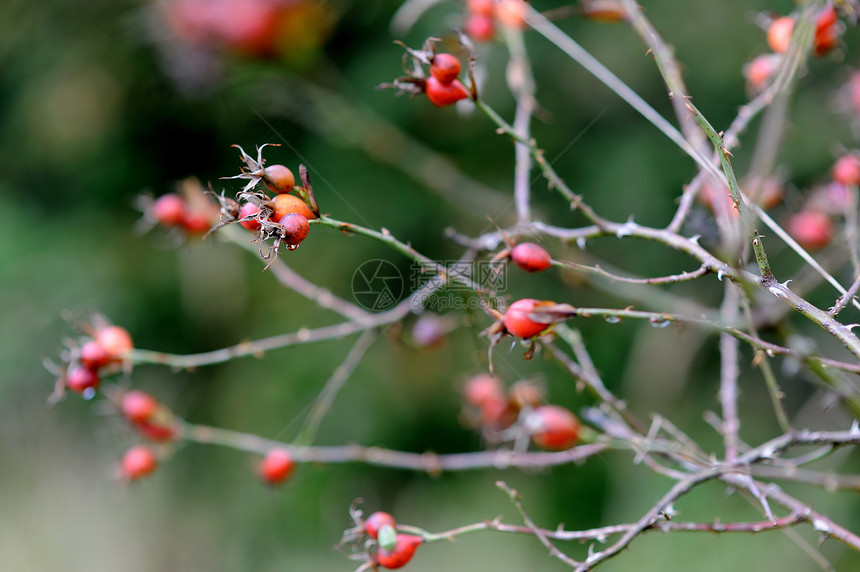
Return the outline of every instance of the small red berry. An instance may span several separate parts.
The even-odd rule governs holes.
[[[748,63],[744,68],[744,74],[747,80],[747,86],[750,93],[755,94],[761,93],[766,88],[769,81],[778,67],[781,57],[777,54],[763,54],[758,56]]]
[[[477,13],[473,13],[467,17],[464,27],[465,33],[471,38],[476,41],[483,42],[492,40],[495,34],[495,25],[491,16]]]
[[[450,53],[438,53],[433,57],[430,68],[430,74],[442,83],[446,85],[451,83],[459,76],[461,69],[461,65],[458,59]]]
[[[301,199],[295,195],[285,194],[279,194],[272,199],[274,213],[271,217],[273,221],[278,221],[285,216],[292,213],[297,213],[302,215],[308,220],[316,218],[310,207]]]
[[[147,421],[134,421],[133,426],[143,436],[153,441],[160,442],[168,441],[176,438],[177,434],[176,429],[168,425]]]
[[[816,55],[822,56],[836,48],[839,38],[839,29],[837,26],[838,16],[833,6],[826,6],[819,14],[816,23],[816,30],[813,45],[813,49]]]
[[[477,14],[487,16],[493,16],[495,9],[495,0],[467,0],[466,7],[468,12],[472,14]]]
[[[89,388],[96,389],[100,386],[100,378],[97,372],[82,366],[72,366],[66,373],[66,384],[69,389],[78,393],[82,393]]]
[[[395,519],[388,513],[380,511],[377,511],[368,516],[368,517],[364,522],[364,530],[367,535],[373,539],[377,539],[379,531],[385,526],[396,527]]]
[[[100,330],[96,333],[95,340],[104,350],[112,360],[116,360],[123,359],[134,348],[131,336],[127,330],[119,326],[109,326]]]
[[[456,102],[469,97],[469,92],[459,79],[454,79],[451,83],[445,84],[435,77],[431,76],[426,80],[425,92],[431,103],[438,107],[443,107],[454,104]]]
[[[123,477],[129,480],[136,480],[144,477],[150,474],[157,468],[158,462],[156,455],[149,447],[142,445],[138,445],[128,450],[121,461],[121,473]]]
[[[503,321],[505,328],[510,334],[526,339],[536,336],[547,328],[548,324],[540,323],[529,318],[529,314],[533,311],[535,306],[540,301],[533,299],[522,299],[514,302],[507,309],[504,315]]]
[[[190,234],[201,234],[207,232],[211,227],[210,222],[206,216],[192,210],[186,209],[181,222],[182,227]]]
[[[156,412],[158,408],[158,402],[150,395],[142,391],[136,390],[128,391],[122,398],[121,405],[121,411],[126,418],[133,422],[146,422],[150,420]]]
[[[511,259],[518,267],[527,272],[537,272],[542,271],[548,268],[552,265],[552,260],[549,254],[544,248],[537,244],[533,243],[522,243],[515,246],[511,252]]]
[[[787,16],[783,16],[772,21],[767,32],[767,40],[768,44],[773,51],[777,53],[785,53],[788,49],[791,35],[793,31],[794,22],[793,18]]]
[[[803,211],[792,216],[788,222],[787,229],[790,235],[804,248],[810,250],[815,250],[825,247],[831,240],[834,232],[833,225],[830,219],[826,214],[815,211]]]
[[[247,217],[256,215],[260,211],[260,207],[252,203],[249,202],[242,205],[240,208],[238,217],[241,219]],[[250,220],[245,220],[240,222],[240,225],[249,230],[255,231],[260,229],[260,222],[256,219],[252,219]]]
[[[824,8],[818,15],[816,22],[816,33],[826,31],[833,27],[838,22],[838,15],[835,8],[831,5]]]
[[[106,366],[110,361],[111,357],[97,341],[93,340],[89,340],[81,346],[79,354],[79,360],[81,364],[88,369],[95,371],[102,367]]]
[[[390,550],[386,550],[380,547],[376,555],[376,564],[387,569],[397,569],[402,567],[410,561],[419,545],[423,543],[423,538],[418,536],[403,534],[396,535],[396,543],[394,548]]]
[[[582,15],[587,18],[596,21],[610,23],[619,22],[625,20],[627,16],[623,6],[618,0],[582,0],[581,5]]]
[[[860,157],[852,154],[847,154],[837,159],[832,169],[832,175],[834,180],[844,185],[860,185]]]
[[[499,0],[496,4],[496,10],[495,15],[498,22],[503,26],[513,29],[523,29],[527,26],[525,19],[527,15],[528,7],[527,3],[523,0]]]
[[[294,175],[290,169],[283,165],[272,165],[264,169],[264,174],[262,179],[265,184],[271,191],[279,194],[283,194],[291,192],[295,185],[295,179]]]
[[[310,226],[307,218],[301,214],[295,213],[291,213],[280,219],[278,224],[283,227],[282,233],[284,242],[290,246],[296,246],[302,242],[309,234]]]
[[[154,219],[160,224],[168,227],[182,224],[186,206],[186,200],[176,193],[169,193],[157,198],[153,204],[151,212]]]
[[[538,446],[549,449],[567,449],[574,445],[579,439],[579,422],[572,412],[562,407],[555,405],[545,405],[534,410],[526,420],[526,424],[531,433],[532,439]]]
[[[497,378],[488,374],[480,374],[469,379],[466,383],[463,391],[466,402],[477,407],[483,406],[487,401],[497,398],[503,398],[503,393],[501,384]]]
[[[266,454],[259,467],[259,473],[263,480],[270,484],[278,484],[284,482],[291,474],[294,468],[294,461],[291,453],[285,449],[273,449]]]

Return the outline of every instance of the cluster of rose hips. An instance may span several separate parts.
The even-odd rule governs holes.
[[[393,88],[398,90],[398,94],[405,93],[412,95],[425,94],[430,102],[437,107],[445,107],[467,98],[476,99],[475,81],[471,79],[472,71],[471,67],[473,59],[469,58],[469,72],[472,88],[470,92],[459,78],[462,67],[459,59],[451,53],[437,53],[435,45],[436,38],[429,38],[420,51],[403,46],[405,50],[403,66],[407,75],[395,79],[393,83],[379,85],[380,89]]]
[[[580,440],[581,429],[579,421],[573,413],[561,406],[544,404],[544,394],[534,382],[522,381],[515,383],[505,392],[499,378],[489,374],[482,374],[470,378],[463,387],[464,409],[464,419],[467,424],[480,428],[485,439],[492,444],[526,435],[539,447],[556,450],[568,449]]]
[[[801,246],[808,250],[816,250],[827,246],[831,241],[835,232],[835,227],[832,217],[844,215],[853,200],[851,196],[860,184],[860,156],[852,151],[838,158],[832,167],[832,180],[814,190],[806,200],[802,210],[788,219],[786,226],[789,233]]]
[[[308,0],[166,0],[158,4],[159,14],[173,36],[180,41],[200,48],[221,49],[252,57],[270,57],[290,49],[302,48],[305,43],[318,41],[317,36],[324,36],[331,20],[330,11],[321,3]]]
[[[165,194],[153,200],[148,197],[141,197],[139,201],[140,207],[144,213],[144,226],[159,225],[167,229],[179,229],[190,235],[201,235],[209,231],[217,220],[218,210],[204,197],[202,188],[197,180],[189,177],[180,183],[181,192]]]
[[[147,393],[139,390],[123,391],[115,391],[112,399],[121,413],[131,424],[141,436],[153,442],[162,443],[173,441],[181,436],[180,421],[166,406]],[[125,454],[120,466],[120,477],[125,480],[137,480],[149,475],[156,469],[160,455],[148,445],[135,445]],[[285,482],[293,472],[295,463],[292,455],[288,450],[281,448],[273,448],[263,458],[257,466],[257,471],[261,479],[268,484],[275,485]]]
[[[787,52],[795,24],[796,16],[781,16],[771,20],[768,25],[766,37],[768,45],[773,53],[760,55],[753,59],[745,68],[749,91],[754,94],[759,93],[765,89],[769,81],[779,66],[783,55]],[[838,19],[838,14],[834,6],[828,5],[820,11],[816,18],[815,31],[812,48],[814,54],[820,57],[824,56],[836,48],[844,27]]]
[[[413,557],[417,549],[424,541],[423,537],[412,534],[398,533],[396,521],[392,515],[386,512],[378,511],[371,514],[366,519],[362,519],[362,513],[353,506],[350,511],[355,523],[354,527],[346,530],[339,546],[358,546],[359,550],[354,554],[352,558],[364,560],[365,564],[360,569],[364,570],[370,568],[398,569],[406,565]]]
[[[475,41],[489,41],[493,39],[498,26],[514,29],[523,29],[526,25],[525,20],[528,8],[527,2],[523,0],[466,0],[466,19],[464,25],[464,32]]]
[[[59,396],[65,388],[89,398],[94,396],[101,383],[102,376],[105,372],[113,373],[119,370],[133,348],[132,338],[126,329],[119,326],[109,324],[99,316],[94,319],[95,324],[82,326],[87,336],[74,345],[63,357],[65,367],[59,370],[57,392]]]
[[[243,179],[249,181],[233,200],[222,196],[218,198],[221,203],[222,225],[237,222],[245,228],[258,234],[256,242],[261,243],[269,239],[273,240],[273,246],[266,258],[276,253],[280,245],[284,244],[287,250],[294,251],[308,235],[310,228],[309,220],[320,218],[319,208],[305,167],[300,165],[301,186],[297,185],[293,172],[284,165],[265,165],[262,155],[263,148],[271,144],[265,144],[259,147],[256,159],[250,156],[239,146],[234,144],[240,151],[245,166],[240,174],[226,179]],[[265,189],[275,194],[271,197]]]

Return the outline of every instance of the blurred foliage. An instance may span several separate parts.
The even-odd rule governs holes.
[[[44,405],[54,381],[39,362],[56,355],[74,328],[60,318],[64,310],[99,310],[132,332],[138,347],[189,354],[309,326],[333,323],[334,317],[277,284],[255,258],[216,238],[183,245],[164,233],[135,234],[135,197],[142,192],[163,194],[188,175],[235,193],[238,158],[231,144],[284,143],[267,154],[271,161],[309,165],[323,212],[375,228],[384,227],[433,258],[452,259],[459,251],[442,237],[446,226],[474,235],[512,220],[513,149],[480,114],[441,109],[373,89],[399,74],[401,53],[394,38],[415,46],[460,24],[460,2],[435,5],[402,39],[393,36],[388,26],[399,0],[333,1],[325,5],[332,26],[325,44],[304,46],[300,57],[260,61],[223,53],[204,70],[158,42],[165,29],[148,2],[96,0],[80,2],[8,0],[0,5],[0,98],[0,288],[5,306],[0,318],[0,568],[6,570],[351,570],[352,563],[331,549],[348,523],[347,506],[361,496],[367,509],[389,509],[401,521],[435,531],[498,516],[517,523],[519,517],[492,483],[501,477],[520,491],[534,519],[543,526],[585,527],[635,520],[669,484],[620,452],[540,473],[496,471],[430,476],[354,465],[302,466],[283,490],[269,491],[252,475],[253,458],[217,447],[185,446],[148,481],[126,489],[112,482],[112,466],[135,437],[101,404],[69,399],[49,410]],[[551,45],[527,33],[544,112],[533,133],[569,185],[607,218],[665,225],[694,166],[674,145]],[[345,387],[321,428],[319,444],[363,443],[421,452],[477,451],[482,441],[459,423],[459,383],[486,367],[485,317],[474,317],[436,350],[417,350],[388,334],[377,341]],[[286,440],[294,438],[312,400],[351,344],[345,340],[284,349],[180,375],[154,366],[138,367],[130,378],[188,419]],[[640,414],[656,411],[715,449],[721,440],[701,418],[701,410],[717,407],[718,361],[713,335],[584,320],[579,325],[603,378]],[[706,3],[642,1],[656,28],[674,45],[696,103],[716,126],[725,126],[746,99],[740,67],[766,47],[754,15],[761,10],[790,11],[789,1],[740,0]],[[792,102],[792,122],[779,160],[792,184],[785,212],[809,184],[825,179],[836,148],[854,145],[848,123],[832,110],[832,94],[856,59],[856,29],[848,29],[844,57],[815,61]],[[816,569],[790,537],[778,532],[752,537],[648,533],[605,570]],[[560,570],[535,539],[480,532],[453,543],[423,546],[409,570]],[[568,19],[559,25],[669,118],[672,113],[663,85],[641,42],[627,28]],[[410,265],[380,244],[318,228],[288,262],[306,277],[349,299],[353,269],[367,259],[388,258],[407,274]],[[549,272],[540,278],[509,273],[508,297],[535,296],[586,305],[628,304],[619,298]],[[504,379],[544,379],[552,401],[577,409],[590,404],[555,363],[539,358],[525,363],[518,350],[496,352]],[[660,275],[690,263],[658,246],[601,239],[588,250],[630,273]],[[757,509],[716,486],[704,487],[675,507],[685,519],[757,520]],[[481,93],[507,118],[514,108],[504,83],[505,49],[496,44],[480,46],[480,61],[489,72]],[[814,424],[821,414],[821,395],[797,373],[782,371],[790,414]],[[859,525],[856,496],[806,489],[800,492],[848,528]],[[548,222],[571,226],[582,222],[538,178],[534,185],[535,210]],[[753,374],[742,380],[744,413],[770,410],[761,381]],[[439,193],[444,159],[478,183]],[[752,443],[776,434],[771,414],[743,424],[742,436]],[[717,305],[721,288],[710,281],[674,290]],[[828,541],[823,550],[839,569],[857,569],[860,559]],[[793,270],[798,261],[773,247],[773,266]],[[753,147],[746,143],[734,153],[741,173]],[[575,260],[579,250],[549,243],[552,253]],[[829,292],[813,300],[831,304]],[[556,4],[534,0],[540,10]]]

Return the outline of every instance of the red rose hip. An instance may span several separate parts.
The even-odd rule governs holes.
[[[459,76],[461,69],[461,65],[458,59],[450,53],[438,53],[433,58],[430,68],[431,75],[437,79],[443,84],[447,85],[454,81]]]
[[[175,193],[168,193],[155,200],[151,209],[152,216],[158,223],[164,226],[177,226],[182,224],[186,206],[186,201],[179,195]]]
[[[529,314],[534,310],[535,306],[539,301],[534,299],[521,299],[511,304],[504,314],[503,321],[505,328],[510,334],[526,339],[534,337],[547,328],[548,324],[540,323],[529,318]]]
[[[255,216],[260,210],[259,206],[249,202],[242,205],[240,208],[238,217],[241,219],[248,217]],[[252,231],[259,230],[261,226],[259,221],[256,219],[251,219],[249,220],[240,220],[240,225],[245,228]]]
[[[527,272],[537,272],[542,271],[548,268],[552,265],[552,260],[549,254],[544,248],[537,244],[533,243],[522,243],[515,246],[511,252],[511,259],[518,267]]]
[[[448,84],[445,84],[434,76],[430,76],[426,81],[425,92],[431,103],[438,107],[443,107],[454,104],[456,102],[469,97],[469,93],[465,86],[457,78]]]
[[[419,545],[423,543],[423,539],[418,536],[403,534],[396,535],[396,543],[394,548],[390,550],[386,550],[380,547],[376,555],[376,561],[377,565],[387,569],[397,569],[403,567],[410,561]]]
[[[71,390],[77,393],[82,393],[89,388],[96,389],[100,386],[100,378],[98,373],[83,366],[71,366],[65,375],[66,386]]]
[[[789,219],[787,227],[788,233],[804,248],[810,250],[816,250],[824,247],[831,241],[834,231],[832,222],[826,214],[815,211],[805,211],[796,214]]]
[[[138,480],[150,474],[157,468],[158,462],[156,455],[150,448],[142,445],[138,445],[128,450],[122,459],[120,468],[121,474],[125,479],[132,480]]]
[[[832,169],[832,175],[834,180],[844,185],[860,185],[860,157],[852,154],[848,154],[837,159]]]
[[[285,194],[291,192],[295,185],[295,179],[294,175],[290,169],[283,165],[272,165],[264,169],[264,173],[262,179],[266,186],[273,192],[280,194]]]
[[[288,246],[296,246],[302,242],[309,234],[310,227],[307,217],[297,213],[292,213],[280,218],[279,223],[283,228],[282,232],[283,240]]]
[[[535,444],[545,449],[567,449],[574,445],[579,439],[579,422],[572,412],[562,407],[555,405],[547,405],[536,408],[527,418],[526,423]]]
[[[373,539],[377,539],[379,532],[383,527],[388,526],[395,528],[396,524],[395,519],[389,513],[378,511],[371,514],[364,522],[364,527],[365,533]]]
[[[121,411],[126,418],[133,422],[138,422],[142,423],[150,420],[158,409],[158,404],[157,400],[145,392],[137,390],[131,390],[122,397],[121,406]]]
[[[262,479],[270,484],[278,484],[283,482],[289,478],[294,468],[294,461],[291,453],[285,449],[271,449],[264,458],[259,467],[259,473]]]
[[[134,348],[131,336],[127,330],[119,326],[109,326],[100,330],[96,333],[95,340],[104,350],[112,360],[117,360],[122,359]]]

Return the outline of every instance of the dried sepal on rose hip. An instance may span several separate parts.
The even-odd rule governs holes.
[[[222,177],[222,179],[241,179],[250,181],[243,188],[241,192],[245,193],[252,192],[259,182],[263,182],[265,186],[275,193],[290,193],[295,185],[295,178],[292,172],[286,167],[282,165],[265,166],[265,161],[262,157],[263,149],[268,146],[279,146],[279,144],[267,143],[257,147],[257,157],[254,158],[247,154],[241,146],[234,144],[233,147],[239,149],[241,158],[245,165],[242,169],[240,174],[229,177]]]

